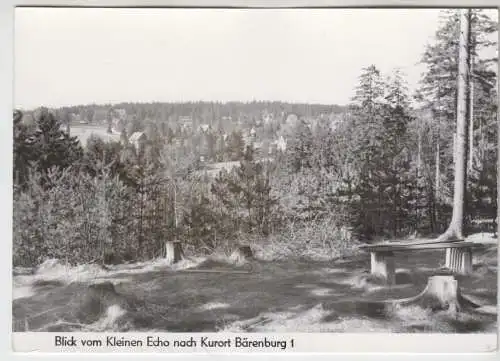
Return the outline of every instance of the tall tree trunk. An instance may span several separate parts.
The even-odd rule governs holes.
[[[448,228],[444,234],[438,237],[438,241],[459,240],[463,240],[464,208],[465,198],[467,169],[466,165],[467,157],[467,140],[468,136],[467,131],[468,109],[469,104],[468,99],[470,75],[469,74],[469,60],[470,24],[471,10],[460,9],[460,35],[458,87],[456,140],[454,150],[454,189],[453,210],[452,219]]]
[[[435,172],[435,194],[436,200],[439,199],[440,189],[440,180],[441,176],[440,171],[440,138],[439,135],[436,144],[436,151]],[[438,136],[440,132],[438,130]]]
[[[415,214],[416,220],[414,230],[416,235],[420,226],[420,183],[421,185],[420,178],[422,173],[421,170],[421,153],[422,149],[421,132],[421,127],[419,123],[418,128],[418,144],[417,163],[416,176],[415,199]]]
[[[468,118],[469,134],[468,139],[469,143],[468,160],[468,171],[470,175],[473,167],[474,149],[474,119],[473,115],[474,95],[474,82],[472,77],[470,77],[469,92],[469,111]],[[471,54],[470,59],[470,74],[474,73],[473,72],[473,57]]]
[[[176,234],[177,236],[177,229],[178,225],[177,216],[177,206],[176,208],[177,202],[177,193],[176,186],[176,182],[174,179],[173,184],[173,200],[174,210],[173,208],[174,214],[174,226]]]
[[[500,118],[497,117],[498,128],[497,129],[497,183],[497,220],[496,218],[497,226],[497,240],[500,236]]]
[[[484,141],[485,143],[484,137],[484,133],[483,120],[480,120],[479,125],[479,129],[480,137],[478,149],[479,153],[480,165],[480,169],[482,169],[484,157]]]
[[[422,147],[421,134],[421,127],[419,123],[418,128],[418,136],[417,143],[418,141],[417,148],[417,179],[421,174],[421,151]]]
[[[436,230],[441,231],[441,227],[439,207],[440,193],[440,180],[441,176],[440,171],[440,130],[438,127],[438,135],[436,145],[436,150],[435,173],[435,186],[433,202],[434,206],[434,213]]]
[[[441,148],[440,150],[441,133],[441,129],[442,105],[440,97],[441,95],[441,89],[438,84],[438,121],[436,141],[436,148],[435,171],[435,178],[434,197],[433,201],[434,207],[434,213],[436,230],[440,230],[441,227],[439,219],[439,208],[438,206],[440,198],[440,182],[441,178],[440,167],[440,156]]]

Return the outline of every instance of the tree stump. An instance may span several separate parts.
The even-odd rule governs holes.
[[[395,267],[394,256],[393,252],[388,251],[382,252],[371,252],[371,274],[378,276],[384,279],[387,284],[391,285],[395,283]]]
[[[114,286],[111,282],[107,281],[106,282],[85,286],[77,291],[73,297],[72,304],[76,307],[75,314],[80,322],[87,323],[91,323],[95,322],[104,315],[111,306],[115,305],[125,310],[130,310],[130,305],[127,299],[116,291]]]
[[[433,276],[428,279],[428,283],[425,292],[422,296],[421,302],[423,303],[425,308],[430,308],[434,310],[445,310],[447,309],[453,312],[460,310],[459,299],[459,289],[457,280],[452,276]]]
[[[235,249],[231,255],[231,260],[237,263],[243,263],[248,260],[252,258],[253,258],[253,253],[249,245],[242,245],[244,246],[239,246],[236,250]]]
[[[414,297],[406,299],[393,301],[396,304],[406,306],[413,305],[417,305],[423,308],[435,311],[446,310],[452,313],[456,313],[466,308],[475,308],[479,307],[461,295],[457,280],[451,275],[439,275],[435,276],[429,277],[426,288],[418,295]]]
[[[165,256],[167,263],[171,265],[176,263],[183,259],[183,254],[182,245],[180,241],[169,241],[165,243]]]

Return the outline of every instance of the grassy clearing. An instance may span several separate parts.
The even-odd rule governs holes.
[[[115,291],[89,292],[88,277],[69,277],[63,282],[43,282],[39,280],[32,286],[32,293],[13,301],[14,331],[34,330],[57,331],[94,331],[98,330],[191,332],[236,331],[375,332],[492,332],[497,324],[496,313],[463,313],[454,318],[445,312],[434,313],[418,307],[385,308],[382,301],[393,298],[411,297],[423,290],[429,276],[434,274],[444,261],[444,250],[434,250],[408,254],[398,254],[397,261],[398,270],[397,285],[386,287],[369,274],[369,256],[362,254],[332,261],[315,261],[295,259],[255,260],[246,265],[236,264],[222,255],[210,258],[191,260],[172,268],[161,264],[117,266],[95,278],[93,282],[113,282]],[[475,253],[474,273],[469,276],[458,276],[459,284],[464,294],[490,308],[497,304],[497,272],[496,245],[489,245]],[[231,273],[235,270],[248,270],[251,265],[252,273]],[[214,273],[201,270],[220,270]]]

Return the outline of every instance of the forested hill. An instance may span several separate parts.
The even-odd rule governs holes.
[[[198,123],[208,123],[225,118],[235,121],[256,120],[261,119],[262,114],[271,114],[275,116],[281,116],[292,113],[298,116],[308,117],[344,113],[348,106],[337,105],[293,103],[274,101],[230,102],[210,102],[200,101],[198,102],[153,102],[147,103],[127,102],[111,104],[94,104],[55,108],[51,109],[62,119],[72,116],[77,116],[79,120],[91,123],[99,122],[105,119],[107,112],[111,109],[121,109],[129,116],[135,116],[138,120],[149,119],[159,122],[166,122],[173,123],[184,117],[189,117]],[[38,112],[38,109],[26,110],[25,114]]]

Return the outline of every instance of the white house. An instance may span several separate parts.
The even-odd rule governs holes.
[[[147,135],[143,132],[134,132],[129,138],[129,143],[133,145],[134,145],[135,149],[138,154],[142,152],[144,149],[145,144],[147,140]]]
[[[210,131],[211,130],[211,126],[208,124],[200,124],[198,127],[198,132],[202,133],[206,133]]]
[[[292,127],[297,125],[298,121],[299,120],[297,115],[292,113],[288,115],[286,119],[286,124],[292,126]]]
[[[285,152],[286,150],[286,141],[283,136],[280,136],[278,140],[276,142],[276,146],[277,150],[281,152]]]
[[[114,109],[115,116],[120,119],[122,120],[126,120],[127,118],[127,113],[125,109],[121,108],[116,108],[118,109]]]
[[[262,118],[264,123],[264,124],[268,124],[274,120],[274,118],[273,114],[266,111],[263,116]]]

